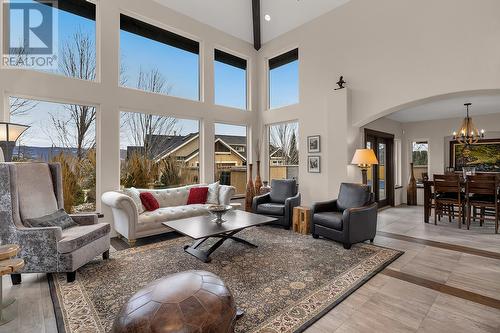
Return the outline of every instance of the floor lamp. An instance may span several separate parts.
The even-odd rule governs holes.
[[[13,152],[16,142],[21,135],[30,127],[25,125],[4,122],[0,122],[0,147],[2,150],[5,162],[12,162],[12,156]]]
[[[371,149],[357,149],[353,157],[351,164],[357,165],[361,169],[362,175],[362,183],[367,185],[367,170],[373,166],[371,165],[377,165],[378,161],[373,150]]]

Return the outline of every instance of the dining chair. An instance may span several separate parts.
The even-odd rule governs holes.
[[[482,226],[485,220],[491,220],[495,221],[495,233],[498,233],[499,225],[499,205],[500,207],[498,188],[499,190],[499,180],[497,175],[490,175],[484,174],[482,175],[468,176],[466,183],[467,213],[467,229],[470,229],[471,219],[471,209],[473,212],[473,217],[476,221],[476,209],[480,208],[480,226]],[[493,212],[490,214],[487,213],[488,210]]]
[[[480,218],[484,215],[494,216],[495,212],[496,211],[492,208],[488,207],[477,207],[473,206],[471,207],[472,211],[472,215],[471,218],[475,223],[478,218],[478,213]],[[485,173],[479,175],[484,179],[494,180],[498,180],[500,183],[500,175],[498,174],[483,174]],[[478,195],[471,194],[470,196],[474,198],[475,199],[479,199],[480,197],[484,195],[476,194]],[[484,221],[480,219],[480,225],[481,227]],[[492,200],[494,199],[489,198]]]
[[[434,222],[437,226],[437,221],[443,216],[448,216],[450,223],[453,218],[458,218],[458,226],[460,229],[465,216],[464,212],[465,208],[465,196],[462,191],[461,182],[459,175],[434,175],[434,191],[435,209]],[[455,207],[459,209],[455,212]]]

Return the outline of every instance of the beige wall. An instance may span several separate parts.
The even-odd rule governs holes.
[[[266,124],[290,120],[299,120],[300,145],[305,146],[306,136],[321,134],[323,143],[322,168],[329,174],[308,174],[306,167],[307,154],[302,150],[300,156],[300,170],[301,190],[306,204],[336,194],[335,186],[343,179],[359,180],[359,170],[348,165],[353,151],[359,144],[358,129],[349,127],[346,122],[359,127],[387,114],[419,101],[446,94],[473,90],[495,90],[500,92],[500,8],[500,1],[494,0],[471,1],[467,0],[381,0],[377,1],[353,0],[339,8],[264,45],[259,55],[259,78],[261,121]],[[299,47],[300,104],[270,111],[266,111],[267,99],[266,60],[294,47]],[[351,91],[344,101],[340,100],[339,91],[334,92],[335,83],[342,73]]]

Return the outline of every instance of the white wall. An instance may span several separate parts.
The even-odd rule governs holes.
[[[359,142],[356,138],[359,127],[383,116],[413,104],[439,96],[465,91],[486,90],[500,91],[500,9],[500,0],[471,1],[467,0],[384,0],[374,1],[352,0],[343,6],[265,44],[259,53],[259,84],[260,96],[267,96],[267,59],[295,47],[299,47],[300,99],[299,104],[271,111],[266,110],[266,98],[260,98],[261,121],[266,124],[289,120],[299,120],[300,144],[305,147],[306,136],[320,134],[325,142],[329,143],[324,154],[331,154],[330,149],[346,145],[349,156]],[[323,195],[336,190],[328,187],[342,179],[358,180],[358,171],[347,164],[352,156],[323,159],[324,167],[330,174],[308,174],[305,165],[306,154],[303,148],[300,154],[300,181],[305,203],[325,199]],[[336,82],[342,73],[350,90],[346,100],[347,110],[331,106],[331,101],[338,92],[333,91]],[[350,129],[343,121],[345,116],[342,112],[347,112]],[[347,140],[334,139],[344,134]],[[339,180],[330,181],[333,176]]]
[[[203,137],[201,148],[202,159],[201,180],[209,182],[213,179],[214,122],[230,123],[249,126],[251,140],[253,136],[251,131],[256,128],[258,101],[256,74],[256,53],[252,45],[173,11],[153,1],[117,0],[102,0],[97,2],[97,53],[99,72],[97,82],[88,82],[56,75],[20,69],[0,67],[0,98],[4,98],[0,105],[1,120],[8,120],[9,115],[8,95],[29,97],[42,100],[96,105],[98,109],[98,145],[97,196],[106,191],[119,189],[119,111],[137,111],[199,120]],[[202,101],[198,102],[119,87],[119,13],[126,13],[150,23],[200,41],[201,55],[201,89]],[[251,105],[252,111],[248,112],[214,105],[213,68],[213,47],[223,47],[247,58],[249,67]],[[102,206],[106,222],[112,222],[110,211]],[[136,50],[141,53],[146,50]]]

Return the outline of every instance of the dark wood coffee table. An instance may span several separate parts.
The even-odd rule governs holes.
[[[205,262],[210,262],[210,255],[228,239],[245,244],[252,247],[257,247],[257,245],[251,243],[241,238],[235,236],[235,234],[247,228],[265,224],[276,221],[276,219],[239,210],[231,210],[222,217],[227,222],[220,224],[213,223],[214,216],[210,215],[206,215],[171,221],[162,224],[169,227],[182,234],[190,237],[196,240],[192,245],[187,245],[183,248],[186,252]],[[210,238],[218,238],[220,239],[206,250],[201,250],[199,247]]]

